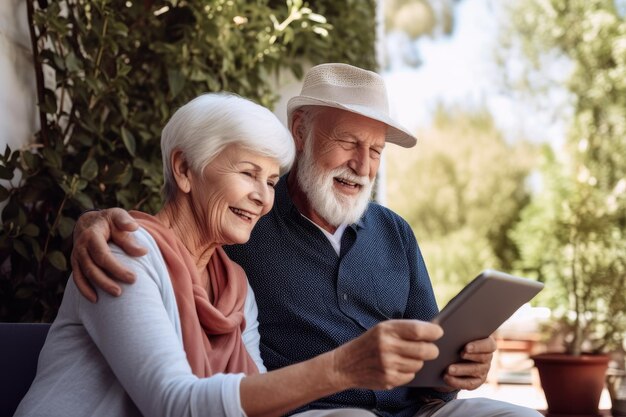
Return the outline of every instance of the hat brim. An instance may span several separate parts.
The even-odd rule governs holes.
[[[379,121],[387,125],[386,142],[393,143],[406,148],[412,147],[417,143],[417,138],[411,134],[403,127],[398,124],[386,115],[375,111],[369,107],[360,105],[342,104],[333,101],[321,100],[316,98],[304,96],[297,96],[290,99],[287,105],[288,125],[291,130],[292,118],[293,112],[299,108],[305,106],[322,106],[336,108],[364,116],[371,119]]]

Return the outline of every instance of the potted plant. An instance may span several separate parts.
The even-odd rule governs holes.
[[[626,371],[623,366],[626,365],[624,357],[624,351],[622,350],[620,358],[615,360],[615,367],[610,367],[607,373],[607,387],[610,395],[612,406],[611,411],[613,417],[626,416]],[[617,366],[621,365],[621,369]]]
[[[614,196],[602,192],[585,172],[584,166],[559,162],[550,150],[546,150],[543,171],[543,188],[523,212],[520,222],[511,234],[520,249],[521,268],[526,275],[534,275],[547,285],[539,300],[552,309],[552,317],[546,328],[553,341],[548,352],[533,357],[545,393],[549,414],[597,415],[600,396],[604,386],[610,352],[622,347],[626,325],[626,237],[619,220],[620,213],[610,201]]]
[[[625,289],[626,271],[626,136],[625,132],[626,90],[623,74],[626,69],[623,50],[615,48],[623,37],[624,12],[621,1],[553,0],[512,1],[509,16],[513,35],[509,40],[513,51],[520,52],[526,58],[524,68],[512,80],[540,102],[548,104],[542,110],[552,111],[553,120],[562,122],[566,130],[563,145],[559,147],[559,161],[549,154],[543,188],[515,231],[522,261],[521,267],[535,272],[537,277],[545,281],[544,300],[554,311],[554,325],[562,331],[564,352],[580,358],[592,358],[583,353],[610,353],[622,347],[626,328],[626,293]],[[556,413],[548,391],[544,384],[550,413]],[[559,379],[561,392],[572,381]],[[570,404],[585,394],[581,392],[570,396]],[[577,411],[572,414],[597,413],[597,410]],[[556,96],[565,98],[554,106]]]

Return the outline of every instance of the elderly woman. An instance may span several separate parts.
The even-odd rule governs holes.
[[[114,246],[115,255],[138,276],[135,285],[128,286],[122,298],[100,293],[100,302],[93,304],[80,296],[71,278],[68,282],[63,301],[40,356],[37,375],[15,416],[236,416],[279,415],[320,397],[351,388],[387,388],[408,382],[422,365],[415,352],[431,357],[437,356],[434,344],[413,341],[438,338],[441,330],[433,324],[430,335],[416,334],[411,321],[391,327],[380,326],[339,348],[302,363],[266,373],[259,352],[256,303],[243,270],[226,256],[221,245],[245,243],[258,219],[270,210],[280,172],[289,169],[296,151],[289,133],[269,110],[232,94],[204,94],[179,109],[164,128],[161,142],[165,180],[165,204],[158,214],[132,213],[142,226],[133,236],[150,251],[144,257],[130,257]]]

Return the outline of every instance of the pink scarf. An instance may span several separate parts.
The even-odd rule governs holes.
[[[248,353],[242,340],[242,332],[245,328],[244,305],[247,293],[247,278],[242,268],[228,257],[221,247],[217,247],[207,266],[210,286],[214,301],[211,303],[206,289],[202,287],[200,277],[196,265],[189,252],[172,230],[165,227],[155,217],[133,210],[131,214],[145,230],[149,232],[156,242],[166,263],[174,291],[180,317],[185,352],[193,373],[199,377],[207,377],[217,373],[238,373],[253,374],[258,373],[258,369]]]

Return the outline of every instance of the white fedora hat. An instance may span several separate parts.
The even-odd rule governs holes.
[[[294,111],[303,106],[323,106],[336,108],[361,115],[385,123],[388,127],[385,141],[409,148],[416,144],[417,139],[403,127],[389,117],[389,110],[387,93],[384,81],[377,73],[346,64],[336,63],[328,63],[315,66],[306,74],[300,95],[290,99],[287,104],[288,126],[292,127],[292,118]]]

